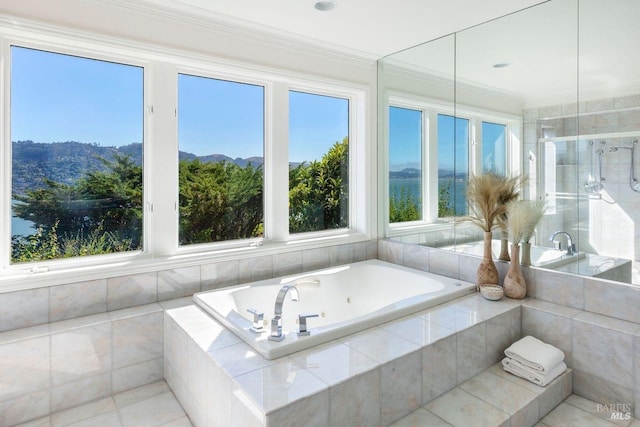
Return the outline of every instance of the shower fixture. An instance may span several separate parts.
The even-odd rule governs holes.
[[[615,146],[608,149],[612,153],[622,149],[629,150],[631,151],[631,159],[629,180],[629,184],[631,189],[636,192],[640,192],[640,181],[636,178],[635,173],[635,153],[638,142],[638,140],[636,139],[632,141],[632,146]]]
[[[593,153],[594,141],[590,139],[589,143],[590,147],[589,154],[590,173],[589,178],[584,184],[584,190],[588,193],[598,193],[604,189],[604,182],[606,181],[604,177],[602,177],[602,156],[604,153],[604,146],[606,143],[603,139],[600,143],[601,147],[594,151],[597,155],[597,166],[598,174],[599,175],[595,176],[595,169]]]

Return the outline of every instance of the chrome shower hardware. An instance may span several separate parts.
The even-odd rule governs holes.
[[[631,189],[636,192],[640,192],[640,181],[635,175],[635,152],[637,147],[638,141],[637,139],[634,139],[631,146],[615,146],[608,149],[612,153],[622,149],[631,150],[631,159],[629,180],[629,184]]]
[[[594,151],[597,156],[598,170],[598,174],[596,177],[594,170],[595,169],[593,156],[594,150],[594,140],[589,140],[590,147],[589,151],[590,175],[588,180],[584,184],[584,190],[588,193],[597,193],[603,190],[605,179],[602,175],[602,157],[604,153],[604,145],[607,143],[603,140],[600,141],[601,147]]]

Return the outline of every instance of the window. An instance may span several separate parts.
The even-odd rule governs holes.
[[[469,123],[468,119],[438,113],[438,217],[447,217],[455,215],[466,215],[468,210],[466,192],[469,170]]]
[[[139,67],[14,46],[11,50],[11,95],[10,99],[11,129],[11,262],[15,263],[142,250],[143,242],[143,68]]]
[[[263,173],[264,131],[264,87],[255,85],[190,75],[179,74],[178,83],[179,197],[179,244],[184,245],[243,239],[262,236],[264,227]]]
[[[22,28],[19,22],[0,24],[7,31],[0,42],[1,99],[0,186],[0,289],[8,283],[14,288],[82,281],[152,270],[286,252],[370,240],[373,229],[369,207],[376,188],[372,177],[372,149],[365,139],[368,129],[369,87],[263,68],[259,66],[170,50],[157,46],[144,46],[62,30],[53,34],[48,29]]]
[[[482,121],[482,173],[491,172],[502,176],[506,176],[506,125]]]
[[[424,138],[423,133],[423,111],[414,109],[390,106],[389,113],[389,222],[394,223],[422,220],[422,142]]]
[[[470,174],[491,172],[506,175],[515,175],[519,173],[522,155],[519,146],[520,117],[457,106],[453,112],[450,104],[392,92],[388,98],[388,106],[386,119],[388,160],[387,165],[388,214],[387,235],[399,235],[418,232],[423,228],[446,230],[452,225],[451,217],[468,215],[467,187]]]
[[[296,233],[345,228],[349,225],[349,100],[341,98],[289,90],[289,233]]]

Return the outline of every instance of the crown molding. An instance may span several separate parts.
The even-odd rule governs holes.
[[[90,0],[95,3],[99,3],[154,16],[228,34],[255,43],[266,45],[274,45],[286,49],[298,52],[302,50],[306,53],[326,58],[330,58],[360,66],[372,66],[382,55],[337,45],[259,24],[217,13],[207,9],[182,4],[173,0],[153,0],[153,2],[146,0]]]

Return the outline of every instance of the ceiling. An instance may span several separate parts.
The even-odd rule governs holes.
[[[378,58],[524,8],[541,2],[541,0],[396,0],[391,1],[375,0],[336,0],[336,6],[332,11],[321,12],[314,8],[315,0],[128,0],[143,6],[159,10],[171,11],[213,21],[227,23],[235,27],[296,38],[325,47]]]

